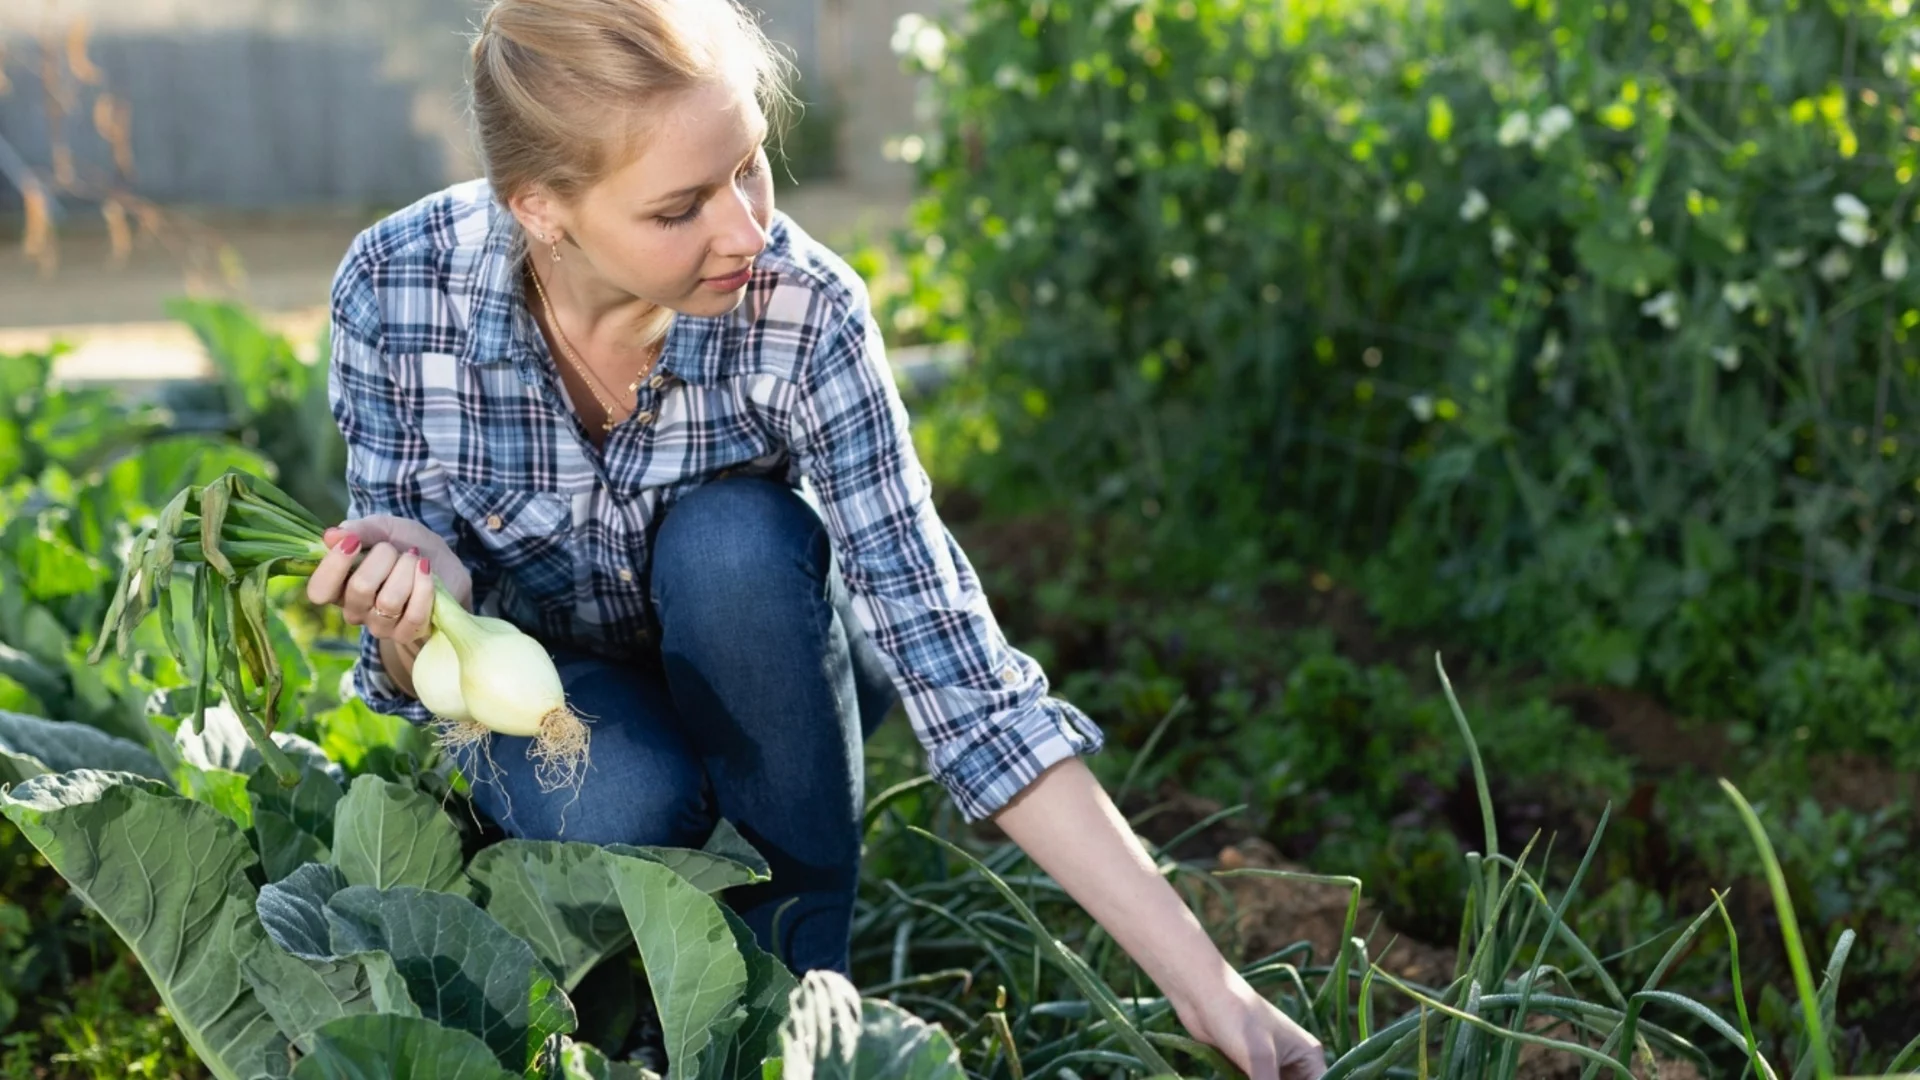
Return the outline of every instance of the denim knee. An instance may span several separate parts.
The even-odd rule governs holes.
[[[474,801],[513,837],[643,846],[699,847],[710,834],[718,816],[712,786],[700,759],[681,733],[666,691],[647,676],[590,657],[561,653],[556,662],[571,706],[590,724],[590,759],[580,788],[542,792],[535,781],[533,762],[527,758],[533,740],[493,734],[486,749],[493,762],[460,760],[456,763],[473,779]]]
[[[831,559],[827,535],[817,512],[791,486],[758,476],[715,480],[681,497],[668,511],[654,541],[651,590],[664,624],[671,616],[686,630],[691,622],[723,630],[735,620],[756,618],[759,625],[793,615],[783,607],[827,598],[826,581]]]

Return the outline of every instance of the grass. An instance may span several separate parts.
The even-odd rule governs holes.
[[[1843,939],[1818,987],[1812,981],[1777,857],[1761,820],[1730,783],[1724,786],[1752,830],[1752,840],[1768,873],[1788,952],[1799,956],[1795,984],[1805,1024],[1796,1052],[1776,1064],[1753,1031],[1741,993],[1731,1021],[1697,998],[1662,985],[1717,914],[1728,926],[1727,972],[1740,984],[1738,940],[1721,897],[1684,926],[1637,988],[1619,987],[1596,952],[1575,934],[1569,916],[1606,837],[1606,810],[1566,889],[1551,897],[1539,834],[1515,857],[1499,853],[1492,793],[1472,728],[1441,667],[1450,709],[1470,755],[1487,840],[1485,851],[1467,854],[1470,891],[1460,929],[1459,967],[1446,985],[1419,986],[1369,959],[1373,937],[1355,937],[1363,884],[1358,878],[1245,868],[1221,870],[1174,862],[1151,844],[1165,875],[1208,878],[1268,876],[1342,885],[1351,890],[1339,949],[1322,960],[1304,943],[1241,966],[1241,973],[1330,1048],[1330,1080],[1388,1076],[1511,1077],[1519,1074],[1521,1046],[1541,1047],[1581,1062],[1584,1076],[1630,1076],[1659,1055],[1708,1067],[1734,1060],[1761,1077],[1834,1075],[1829,1030],[1850,937]],[[1187,1064],[1180,1075],[1231,1075],[1222,1062],[1180,1037],[1168,1004],[1139,984],[1139,971],[1052,881],[1026,867],[1020,849],[1005,842],[970,851],[938,804],[921,798],[922,788],[894,785],[870,803],[870,845],[877,868],[856,919],[856,975],[884,960],[886,977],[868,986],[950,1027],[975,1077],[1019,1079],[1099,1066],[1159,1075],[1174,1068],[1163,1049]],[[1702,1033],[1718,1043],[1718,1054],[1693,1040]],[[1894,1063],[1920,1056],[1919,1038]],[[1122,997],[1115,984],[1129,981],[1133,993]]]

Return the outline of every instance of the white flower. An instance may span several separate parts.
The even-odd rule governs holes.
[[[937,71],[944,65],[947,46],[946,34],[936,25],[928,23],[919,28],[913,37],[912,52],[916,60],[929,71]]]
[[[1909,268],[1909,258],[1903,240],[1896,238],[1888,244],[1882,254],[1881,271],[1883,278],[1890,282],[1898,282],[1904,280]]]
[[[1867,206],[1856,196],[1844,192],[1834,196],[1832,201],[1833,209],[1840,218],[1836,231],[1843,240],[1857,248],[1865,246],[1871,238],[1870,213]]]
[[[1525,111],[1517,111],[1506,115],[1495,137],[1501,146],[1511,147],[1527,140],[1532,132],[1532,120]]]
[[[1757,300],[1759,291],[1757,284],[1752,282],[1728,282],[1723,285],[1722,292],[1723,301],[1736,313],[1743,312]]]
[[[1504,256],[1513,247],[1517,240],[1515,235],[1506,225],[1496,224],[1491,231],[1491,245],[1495,256]]]
[[[1485,195],[1478,188],[1470,188],[1467,193],[1459,209],[1459,217],[1466,222],[1473,222],[1484,216],[1489,207],[1489,203]]]
[[[924,140],[919,135],[907,135],[900,140],[898,146],[898,155],[900,160],[909,164],[917,163],[924,156],[925,146]]]
[[[1546,375],[1554,369],[1563,353],[1563,344],[1557,330],[1549,329],[1545,335],[1540,349],[1534,360],[1535,369],[1539,374]]]
[[[1713,346],[1710,351],[1713,358],[1723,370],[1730,373],[1734,371],[1740,366],[1741,358],[1737,347],[1733,345]]]
[[[944,63],[946,52],[946,36],[939,26],[917,13],[910,12],[902,15],[897,19],[890,43],[893,53],[902,56],[911,55],[920,65],[930,70],[938,70]]]
[[[1536,123],[1532,141],[1535,151],[1543,151],[1574,126],[1574,115],[1567,106],[1555,104],[1543,112]]]
[[[1435,413],[1435,403],[1431,395],[1425,394],[1415,394],[1408,399],[1408,405],[1411,412],[1419,422],[1424,423],[1431,421]]]
[[[1788,269],[1796,268],[1804,263],[1807,256],[1806,250],[1800,248],[1782,249],[1773,256],[1774,265],[1779,268]]]
[[[1035,300],[1042,305],[1051,305],[1058,296],[1058,288],[1051,280],[1042,280],[1035,288]]]
[[[1206,215],[1203,224],[1204,229],[1208,234],[1215,235],[1219,234],[1225,229],[1225,218],[1223,214],[1216,211]]]
[[[1185,254],[1173,257],[1169,262],[1169,270],[1175,278],[1185,280],[1193,271],[1193,260]]]
[[[1832,203],[1835,212],[1843,219],[1848,219],[1864,221],[1871,216],[1868,208],[1860,199],[1849,193],[1841,193],[1834,196]]]
[[[1844,249],[1836,247],[1828,251],[1816,265],[1816,272],[1821,278],[1829,283],[1835,283],[1847,277],[1851,272],[1851,260]]]
[[[1679,298],[1673,290],[1666,290],[1643,302],[1639,310],[1644,316],[1657,318],[1667,330],[1676,329],[1680,323]]]
[[[916,37],[920,29],[927,25],[927,21],[923,15],[911,11],[898,16],[890,42],[892,51],[897,55],[904,56],[912,49]]]
[[[1376,221],[1382,225],[1390,225],[1399,218],[1401,211],[1401,204],[1396,196],[1389,194],[1381,200],[1376,211]]]
[[[1225,103],[1230,95],[1230,87],[1226,80],[1218,76],[1214,76],[1206,81],[1202,87],[1203,95],[1211,105],[1218,106]]]
[[[1093,199],[1093,185],[1089,176],[1083,173],[1072,186],[1063,189],[1056,196],[1056,211],[1064,215],[1073,213],[1091,206]]]
[[[1011,90],[1018,86],[1022,77],[1022,73],[1018,67],[1010,63],[1004,63],[995,71],[994,81],[997,88],[1004,90]]]
[[[1056,164],[1060,171],[1070,173],[1078,169],[1081,160],[1078,153],[1073,147],[1061,147],[1056,154]]]

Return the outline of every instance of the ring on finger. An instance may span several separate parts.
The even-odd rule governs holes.
[[[383,610],[376,605],[371,608],[372,614],[384,620],[394,621],[398,619],[397,615]]]

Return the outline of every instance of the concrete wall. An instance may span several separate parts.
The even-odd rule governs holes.
[[[88,26],[87,57],[103,72],[106,88],[130,104],[137,191],[160,203],[245,208],[398,205],[478,170],[471,155],[463,91],[467,36],[484,6],[475,0],[0,0],[0,66],[12,87],[0,100],[0,136],[38,170],[51,164],[47,98],[39,73],[45,46],[64,52],[65,29],[80,19]],[[887,48],[897,15],[924,5],[913,0],[756,0],[771,36],[791,49],[802,71],[801,95],[817,102],[831,96],[839,130],[837,173],[859,186],[899,189],[911,174],[881,157],[882,143],[911,125],[914,88]],[[110,170],[112,156],[92,130],[92,89],[67,82],[81,108],[62,125],[83,170]],[[18,198],[0,175],[0,207]]]

